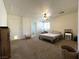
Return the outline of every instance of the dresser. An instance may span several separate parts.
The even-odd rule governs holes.
[[[10,54],[11,56],[10,51],[10,41],[9,36],[10,38],[9,33],[9,28],[7,27],[0,27],[0,59],[10,59]]]

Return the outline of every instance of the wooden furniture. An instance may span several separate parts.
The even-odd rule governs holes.
[[[25,39],[31,39],[31,35],[25,35]]]
[[[10,38],[9,33],[9,28],[7,27],[0,27],[0,59],[10,59],[10,41],[9,36]]]
[[[73,38],[73,36],[72,29],[65,29],[64,32],[64,38],[67,40],[72,40]]]
[[[31,39],[31,36],[26,36],[25,39]]]

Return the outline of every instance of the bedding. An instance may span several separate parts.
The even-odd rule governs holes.
[[[53,42],[62,38],[62,34],[60,33],[44,33],[39,35],[39,39],[50,40],[52,42]]]

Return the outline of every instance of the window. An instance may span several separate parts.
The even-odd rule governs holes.
[[[45,31],[49,31],[50,29],[50,22],[40,22],[40,28],[42,32]]]
[[[50,23],[49,22],[45,22],[44,25],[44,30],[47,31],[50,29]]]

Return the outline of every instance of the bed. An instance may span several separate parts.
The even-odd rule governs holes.
[[[54,42],[58,40],[62,39],[62,34],[58,32],[59,33],[52,32],[54,33],[44,33],[39,35],[39,39],[46,40],[51,41],[49,42]]]

